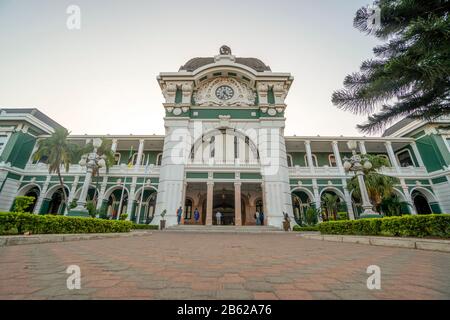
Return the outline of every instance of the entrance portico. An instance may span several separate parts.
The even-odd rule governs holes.
[[[199,224],[208,225],[218,225],[217,212],[222,213],[221,225],[233,225],[237,226],[246,225],[256,225],[255,215],[256,211],[263,212],[263,196],[261,183],[257,182],[243,182],[239,180],[229,181],[216,181],[215,180],[202,182],[186,182],[185,205],[183,219],[183,224],[195,224],[194,216],[190,213],[197,209],[200,214],[200,219]]]

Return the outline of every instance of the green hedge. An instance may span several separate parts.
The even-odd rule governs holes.
[[[293,229],[293,231],[319,231],[319,230],[318,226],[303,226],[295,225]]]
[[[29,232],[32,234],[57,234],[80,233],[105,233],[128,232],[132,229],[133,223],[129,221],[125,221],[107,220],[91,218],[72,217],[49,215],[39,215],[27,213],[0,213],[0,235],[7,235],[22,234]]]
[[[132,229],[136,230],[137,229],[145,229],[158,230],[159,228],[159,226],[157,225],[141,224],[133,224]]]
[[[410,215],[369,219],[364,219],[345,221],[330,221],[319,224],[319,231],[323,234],[358,235],[389,236],[412,237],[439,237],[450,238],[450,214],[433,214],[431,215]]]

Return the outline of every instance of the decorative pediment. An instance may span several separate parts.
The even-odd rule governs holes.
[[[195,105],[202,106],[255,106],[256,93],[244,83],[240,82],[233,78],[226,78],[222,77],[213,79],[200,86],[197,91],[193,95]]]

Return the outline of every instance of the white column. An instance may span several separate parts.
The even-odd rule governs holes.
[[[310,169],[311,173],[314,173],[315,171],[314,164],[312,156],[311,146],[310,141],[306,141],[304,142],[307,156],[307,164]]]
[[[29,159],[27,163],[28,164],[32,164],[35,152],[38,150],[39,144],[39,140],[36,141],[31,154]],[[4,145],[5,148],[7,142]],[[1,151],[0,154],[1,156]]]
[[[235,191],[235,224],[236,226],[240,226],[242,225],[241,208],[241,182],[236,182],[234,183]]]
[[[46,177],[46,181],[44,183],[42,188],[37,202],[35,207],[34,212],[35,214],[39,214],[39,209],[40,211],[43,201],[44,201],[51,178],[50,174]]]
[[[103,202],[107,186],[108,177],[104,175],[102,183],[100,188],[101,188],[99,193],[97,205],[97,210],[100,210]]]
[[[185,218],[186,212],[185,213],[186,207],[185,205],[186,201],[186,196],[187,186],[187,182],[184,182],[183,187],[182,201],[181,205],[183,212],[182,211],[181,222],[182,226],[185,222]]]
[[[144,147],[144,139],[140,139],[139,141],[138,156],[137,154],[136,166],[140,166],[142,162],[142,158]]]
[[[420,168],[421,167],[425,167],[423,160],[419,151],[417,147],[417,146],[416,142],[412,142],[411,145],[412,148],[418,162]]]
[[[401,173],[401,170],[396,157],[393,149],[392,144],[390,141],[386,141],[385,144],[388,155],[391,163],[394,167],[398,173]]]
[[[360,153],[363,154],[367,154],[366,148],[365,146],[365,142],[363,141],[359,141],[359,145]]]
[[[400,179],[400,183],[407,203],[408,202],[410,204],[409,209],[410,209],[412,214],[414,215],[417,214],[414,204],[407,185],[405,179],[401,178]]]
[[[342,160],[340,156],[338,145],[338,143],[337,141],[333,141],[332,144],[333,151],[336,162],[338,168],[340,173],[344,175],[345,173],[345,171],[343,167]]]
[[[116,153],[117,149],[117,145],[118,141],[117,139],[112,139],[112,143],[111,150],[113,153]]]
[[[128,214],[127,219],[128,220],[132,219],[131,218],[133,206],[133,204],[135,201],[135,194],[137,181],[137,177],[135,176],[133,177],[132,178],[132,183],[131,181],[130,191],[128,197],[127,211],[125,212]]]
[[[207,199],[206,218],[205,225],[212,225],[213,219],[213,198],[214,182],[212,181],[208,181],[207,184]]]

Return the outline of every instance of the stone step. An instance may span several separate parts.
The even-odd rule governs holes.
[[[266,233],[282,233],[283,231],[279,228],[271,226],[212,226],[196,225],[198,226],[192,225],[177,225],[166,228],[165,232],[183,232],[206,233]]]

